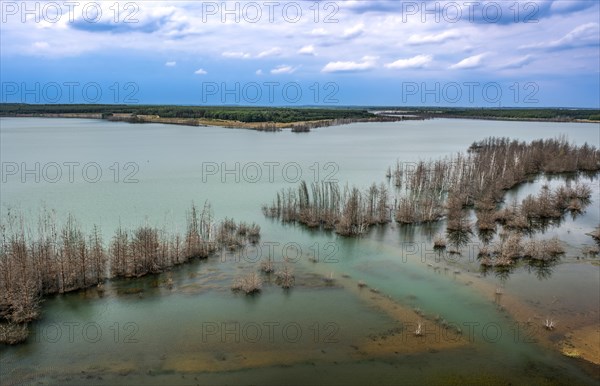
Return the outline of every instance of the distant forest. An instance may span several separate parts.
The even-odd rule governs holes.
[[[540,120],[551,120],[560,121],[583,120],[591,120],[600,121],[600,110],[588,109],[562,109],[556,108],[534,109],[480,109],[473,108],[469,109],[440,109],[430,114],[434,116],[460,117],[469,118],[492,119]],[[423,109],[419,109],[414,112],[423,113],[428,113]]]
[[[514,120],[537,120],[560,121],[589,120],[600,121],[600,109],[541,108],[537,109],[491,108],[405,107],[324,107],[263,107],[221,106],[180,106],[158,105],[113,105],[91,104],[23,104],[1,103],[0,108],[0,116],[38,115],[55,114],[102,114],[103,119],[115,114],[150,115],[170,118],[215,119],[250,123],[259,122],[291,123],[295,122],[342,119],[367,119],[376,117],[375,111],[393,114],[409,114],[425,118],[464,118]]]
[[[0,116],[12,116],[24,114],[103,114],[103,118],[115,114],[157,115],[163,118],[176,118],[215,119],[246,122],[267,122],[288,123],[306,121],[342,119],[357,119],[372,118],[376,116],[365,109],[345,108],[334,109],[328,108],[309,108],[241,107],[213,106],[215,107],[193,106],[114,105],[72,104],[58,105],[6,104],[0,104]]]

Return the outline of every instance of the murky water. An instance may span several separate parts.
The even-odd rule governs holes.
[[[577,144],[587,142],[600,147],[600,127],[596,124],[535,123],[455,120],[439,120],[351,125],[318,129],[309,134],[261,133],[253,131],[155,125],[134,125],[90,120],[0,119],[1,162],[20,168],[14,175],[5,175],[0,188],[2,212],[17,207],[34,219],[42,206],[57,210],[59,220],[72,212],[85,227],[100,225],[107,240],[120,223],[129,228],[145,223],[175,230],[184,228],[186,210],[192,202],[210,201],[218,218],[231,217],[260,224],[262,236],[260,246],[186,265],[159,276],[110,282],[102,297],[95,290],[46,298],[42,318],[32,325],[32,335],[25,345],[1,348],[1,384],[28,383],[228,384],[364,384],[376,382],[384,384],[593,383],[598,380],[598,367],[562,355],[553,347],[572,329],[599,323],[600,267],[581,257],[581,246],[593,244],[587,235],[600,222],[598,180],[584,179],[593,186],[593,202],[583,215],[550,228],[544,237],[557,236],[567,244],[567,255],[543,277],[524,265],[502,280],[493,274],[483,276],[472,253],[457,257],[437,256],[430,249],[432,235],[444,229],[444,225],[405,227],[394,225],[374,228],[361,239],[340,238],[336,235],[278,223],[262,216],[261,207],[283,188],[294,188],[298,180],[316,181],[333,180],[365,188],[373,182],[384,182],[388,165],[440,157],[466,150],[473,141],[496,135],[528,140],[566,135]],[[277,261],[292,258],[297,286],[288,292],[268,282],[259,296],[249,297],[234,294],[228,289],[235,275],[257,267],[256,260],[269,254]],[[508,200],[537,192],[544,183],[562,183],[542,177],[507,194]],[[558,321],[557,329],[536,340],[526,326],[541,326],[541,319],[550,315]],[[425,340],[415,339],[411,330],[421,319],[430,323]],[[463,330],[457,337],[440,326],[440,319]],[[503,285],[505,300],[494,299],[494,288]],[[358,289],[357,280],[366,281],[368,288]],[[173,277],[173,290],[166,286],[167,277]],[[332,286],[322,279],[333,273]]]

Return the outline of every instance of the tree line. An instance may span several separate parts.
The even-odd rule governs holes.
[[[307,107],[269,107],[227,106],[185,106],[163,105],[75,104],[42,104],[0,103],[0,116],[12,116],[22,114],[50,114],[89,113],[102,114],[107,117],[114,114],[155,115],[167,118],[200,118],[230,120],[245,122],[269,122],[288,123],[306,121],[341,119],[356,119],[373,118],[377,116],[369,111],[375,110],[382,110],[397,111],[398,107],[341,107],[337,108]],[[556,108],[524,109],[510,108],[501,109],[495,108],[475,108],[411,107],[403,108],[398,113],[426,118],[443,117],[456,118],[565,121],[582,120],[600,120],[600,109],[566,109]]]
[[[312,183],[310,189],[304,180],[302,181],[296,190],[292,189],[282,190],[270,205],[264,205],[262,209],[264,214],[269,217],[279,218],[284,222],[296,222],[311,227],[322,227],[335,230],[339,234],[346,236],[355,236],[364,233],[371,225],[387,223],[390,219],[389,192],[385,184],[373,184],[366,192],[362,192],[356,187],[351,188],[347,187],[342,190],[337,183],[330,182]]]
[[[422,161],[409,165],[398,163],[393,167],[388,168],[387,177],[396,189],[394,203],[386,186],[373,184],[367,191],[347,187],[342,191],[336,183],[313,183],[310,188],[304,181],[295,189],[281,190],[271,204],[262,206],[264,214],[288,222],[293,221],[312,227],[322,227],[335,230],[339,235],[352,236],[364,233],[369,226],[391,221],[390,212],[397,223],[414,224],[447,220],[447,236],[456,247],[466,243],[473,232],[467,209],[475,208],[477,214],[479,231],[495,232],[497,222],[516,229],[516,222],[523,229],[533,229],[536,224],[548,219],[560,219],[568,210],[575,214],[582,211],[589,203],[591,191],[586,185],[567,186],[559,188],[556,192],[542,191],[538,197],[528,196],[517,210],[517,214],[509,215],[498,208],[504,200],[504,192],[541,173],[552,174],[586,172],[597,173],[600,169],[600,150],[588,143],[578,147],[563,137],[536,140],[529,143],[503,138],[492,137],[472,144],[467,152],[434,161]]]
[[[308,108],[263,107],[207,106],[177,106],[155,105],[119,105],[73,104],[13,104],[1,103],[0,108],[0,116],[55,114],[69,114],[86,113],[101,114],[105,118],[109,118],[114,114],[151,115],[166,118],[197,118],[227,120],[249,123],[260,122],[290,123],[307,121],[357,119],[375,118],[376,116],[365,109],[357,108]]]
[[[159,273],[196,258],[206,258],[221,248],[236,249],[248,243],[256,243],[260,237],[260,227],[255,224],[237,223],[229,218],[215,224],[210,205],[206,205],[200,210],[193,204],[187,214],[186,230],[184,235],[145,225],[129,230],[119,227],[106,247],[99,228],[95,225],[87,235],[73,216],[69,215],[63,225],[58,225],[54,211],[45,210],[40,213],[35,230],[29,227],[22,214],[9,211],[0,227],[1,234],[0,247],[0,341],[15,343],[26,338],[22,333],[26,331],[25,324],[39,317],[41,300],[44,295],[69,292],[96,286],[102,291],[104,281],[109,278],[136,277]]]

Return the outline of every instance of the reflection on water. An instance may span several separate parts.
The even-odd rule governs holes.
[[[566,255],[549,262],[526,260],[507,268],[482,268],[476,251],[500,238],[497,232],[448,235],[452,248],[438,252],[432,248],[434,236],[445,232],[445,221],[419,226],[375,226],[362,238],[341,238],[332,233],[266,219],[259,208],[277,192],[296,185],[277,177],[275,182],[222,181],[219,177],[202,181],[202,162],[297,162],[306,172],[315,163],[336,162],[340,184],[357,185],[365,189],[373,182],[385,181],[385,169],[394,162],[436,158],[464,150],[475,140],[496,134],[527,140],[567,133],[572,141],[598,144],[598,125],[448,120],[353,125],[320,129],[300,138],[285,132],[274,135],[236,130],[111,123],[80,120],[2,119],[0,143],[3,161],[93,161],[109,165],[113,162],[136,161],[140,166],[139,183],[127,185],[105,181],[98,183],[9,183],[1,185],[2,211],[13,204],[35,214],[42,202],[62,214],[73,213],[86,227],[98,222],[106,237],[117,225],[167,224],[174,229],[183,229],[178,217],[192,201],[210,200],[217,215],[260,224],[263,245],[270,242],[274,249],[263,248],[261,257],[272,256],[276,262],[298,255],[283,247],[291,243],[302,251],[294,261],[295,287],[286,292],[267,277],[261,294],[250,298],[229,291],[234,277],[259,265],[250,250],[223,253],[202,261],[198,260],[161,275],[108,282],[104,294],[93,290],[51,297],[43,303],[43,317],[31,327],[35,337],[22,346],[0,348],[0,383],[101,384],[237,384],[241,383],[274,384],[423,384],[596,384],[598,367],[561,355],[556,347],[568,333],[598,324],[600,295],[599,267],[577,258],[585,245],[594,245],[589,233],[599,224],[597,176],[580,175],[578,180],[591,182],[593,192],[590,205],[583,213],[538,225],[537,235],[562,239]],[[538,192],[545,183],[553,189],[564,182],[564,176],[542,176],[506,193],[506,204]],[[540,327],[547,315],[558,322],[552,333]],[[414,328],[419,322],[427,326],[426,340],[415,337]],[[266,326],[277,322],[273,341]],[[293,328],[303,333],[294,343]],[[332,286],[322,279],[333,273]],[[288,326],[288,335],[282,335],[282,326]],[[63,334],[57,339],[57,326]]]
[[[553,271],[553,267],[559,263],[555,260],[551,261],[528,260],[528,273],[534,273],[536,277],[540,280],[544,280],[548,279],[551,275]]]
[[[488,245],[493,239],[496,233],[494,230],[480,229],[478,229],[478,234],[477,232],[478,237],[482,242],[484,245]]]
[[[471,240],[473,233],[471,229],[466,230],[450,230],[447,232],[447,236],[451,246],[452,246],[456,249],[461,249],[468,245]]]
[[[511,274],[513,272],[516,270],[516,266],[495,266],[497,267],[481,266],[481,272],[484,277],[492,275],[499,279],[503,284],[507,281]]]
[[[525,267],[528,274],[533,275],[539,280],[546,280],[551,277],[554,267],[558,265],[558,260],[544,261],[528,259],[525,264],[509,266],[497,266],[493,267],[487,266],[481,266],[481,274],[485,277],[490,276],[498,278],[502,283],[506,283],[510,279],[511,274],[519,270],[523,267]]]

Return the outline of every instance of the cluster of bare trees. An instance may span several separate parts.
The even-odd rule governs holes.
[[[550,267],[558,257],[564,253],[564,249],[558,239],[542,240],[531,239],[523,242],[523,236],[544,229],[549,221],[561,221],[565,214],[570,212],[574,215],[581,212],[590,202],[591,190],[588,185],[578,183],[573,186],[566,185],[560,186],[553,190],[545,185],[537,195],[529,195],[519,203],[515,200],[511,204],[500,210],[494,210],[491,202],[485,201],[475,205],[477,210],[477,224],[481,237],[482,232],[495,232],[496,223],[501,224],[504,229],[500,234],[500,241],[493,245],[488,245],[490,239],[482,238],[485,244],[479,252],[480,262],[484,268],[492,268],[503,270],[510,270],[518,259],[526,258],[530,266],[535,268],[538,277],[542,278],[550,275]]]
[[[283,262],[279,270],[276,271],[274,261],[269,257],[261,262],[260,268],[260,272],[266,276],[275,275],[275,282],[283,288],[285,289],[289,289],[293,287],[295,283],[295,277],[294,272],[290,264],[287,260]],[[258,272],[249,272],[249,273],[235,278],[231,286],[232,291],[237,292],[242,292],[248,295],[259,293],[262,289],[263,279]]]
[[[561,218],[567,211],[578,213],[588,204],[591,191],[587,185],[578,184],[574,187],[564,186],[552,192],[545,188],[538,196],[527,197],[521,204],[498,211],[497,207],[504,200],[504,192],[540,173],[595,172],[600,171],[600,150],[587,144],[577,146],[569,143],[565,137],[539,140],[528,143],[502,138],[493,137],[472,144],[467,153],[462,153],[436,161],[423,161],[408,165],[397,163],[395,167],[388,168],[387,176],[399,190],[394,204],[390,204],[390,195],[385,185],[373,185],[367,192],[346,188],[342,193],[336,183],[313,183],[310,190],[304,181],[296,190],[281,191],[271,205],[263,206],[264,215],[278,218],[285,222],[297,222],[310,227],[322,227],[335,230],[342,235],[358,235],[366,231],[370,225],[389,222],[391,211],[398,223],[407,224],[434,222],[446,217],[448,238],[451,244],[459,246],[469,240],[472,230],[467,209],[476,208],[478,231],[490,241],[498,222],[512,229],[530,229],[537,220]]]
[[[243,222],[236,224],[234,220],[226,218],[225,220],[221,222],[217,228],[216,237],[217,244],[230,250],[234,250],[244,245],[248,242],[254,244],[260,239],[260,227],[254,223],[250,225]]]
[[[480,249],[479,254],[481,265],[489,267],[508,267],[513,265],[518,259],[523,258],[541,262],[548,262],[553,260],[564,253],[565,251],[559,239],[555,238],[547,240],[541,240],[531,239],[527,241],[523,241],[522,235],[517,232],[511,232],[501,237],[499,242],[494,245],[488,246],[487,245]]]
[[[574,187],[563,185],[552,192],[548,186],[544,186],[537,196],[530,195],[523,200],[521,204],[521,213],[529,219],[549,219],[562,217],[566,210],[577,213],[581,212],[590,202],[590,198],[592,193],[591,189],[588,185],[577,183]]]
[[[234,281],[231,287],[232,291],[241,291],[248,295],[254,294],[260,292],[262,288],[263,282],[262,277],[256,272],[252,272],[243,276],[237,277]]]
[[[403,224],[434,222],[446,217],[447,221],[446,238],[436,237],[435,245],[439,250],[448,244],[456,249],[468,243],[473,233],[473,225],[470,220],[469,209],[474,208],[477,218],[476,227],[483,242],[482,265],[487,266],[508,267],[520,256],[542,265],[555,258],[562,249],[558,241],[522,243],[521,236],[545,229],[548,223],[560,221],[566,213],[579,214],[590,204],[591,188],[584,184],[565,185],[552,190],[546,186],[536,195],[530,195],[520,202],[515,202],[499,210],[506,191],[539,174],[590,172],[597,173],[600,169],[600,150],[590,145],[577,146],[568,142],[566,137],[536,140],[529,143],[503,138],[492,137],[472,144],[467,152],[435,161],[422,161],[408,165],[398,163],[387,170],[387,177],[397,189],[397,196],[393,205],[386,187],[374,185],[366,192],[345,188],[343,195],[336,184],[313,184],[310,194],[306,183],[301,184],[297,191],[289,190],[278,195],[272,205],[263,207],[265,214],[286,221],[295,221],[311,227],[321,226],[327,229],[335,229],[339,234],[351,236],[363,233],[372,224],[389,222],[391,211],[396,221]],[[495,247],[490,245],[499,223],[508,232]],[[597,232],[591,235],[598,238]]]
[[[89,234],[85,234],[75,219],[69,215],[62,226],[57,225],[54,212],[46,210],[40,214],[36,230],[28,227],[22,215],[9,212],[1,225],[0,266],[0,337],[7,335],[2,341],[16,343],[9,335],[22,333],[23,327],[11,324],[24,324],[36,319],[40,312],[40,301],[44,295],[67,292],[101,285],[108,277],[136,277],[163,272],[173,266],[184,263],[194,258],[205,258],[220,248],[237,248],[247,242],[255,243],[260,238],[260,227],[243,223],[238,224],[228,219],[218,224],[214,224],[210,206],[206,204],[201,212],[193,204],[187,216],[187,227],[185,235],[171,234],[165,230],[145,225],[131,231],[119,227],[106,249],[100,231],[95,225]]]
[[[42,295],[47,294],[67,292],[99,284],[106,276],[107,255],[104,249],[99,229],[95,226],[89,235],[84,234],[73,217],[69,215],[63,227],[56,226],[53,212],[45,210],[39,217],[36,231],[26,227],[22,215],[9,212],[1,228],[2,237],[0,249],[0,317],[15,323],[25,323],[37,318],[39,314],[39,305]]]
[[[112,277],[138,277],[162,272],[170,267],[184,263],[194,258],[206,258],[221,247],[232,249],[243,246],[247,242],[257,242],[261,228],[254,224],[250,226],[244,223],[236,224],[232,219],[226,219],[218,224],[214,224],[211,207],[207,203],[201,211],[193,204],[187,215],[187,224],[185,236],[176,233],[172,234],[157,228],[146,226],[140,227],[131,232],[118,228],[109,248],[111,273]]]
[[[396,209],[396,220],[402,223],[419,223],[439,220],[445,213],[448,217],[450,228],[461,227],[462,208],[474,206],[483,213],[477,221],[483,229],[494,229],[493,213],[497,204],[502,202],[505,191],[539,173],[557,173],[600,170],[600,152],[596,147],[586,144],[579,146],[572,145],[563,137],[535,141],[528,143],[493,137],[471,145],[467,154],[460,153],[453,157],[436,161],[420,162],[407,166],[398,163],[394,169],[388,168],[387,176],[402,193]],[[571,190],[556,192],[557,197],[547,198],[557,206],[577,210],[579,205],[589,190],[582,186],[578,186]]]
[[[329,182],[312,183],[310,191],[306,182],[302,181],[299,185],[297,190],[288,189],[278,193],[272,204],[263,206],[263,212],[266,216],[278,218],[285,222],[297,222],[310,227],[317,227],[322,226],[326,229],[334,229],[339,235],[350,236],[359,235],[365,232],[371,225],[387,223],[390,219],[389,192],[384,184],[379,185],[373,184],[366,192],[362,192],[357,188],[350,188],[346,187],[342,193],[338,184]]]
[[[585,144],[579,147],[569,143],[564,136],[553,139],[538,140],[528,143],[502,138],[489,138],[480,142],[473,143],[466,154],[460,153],[452,157],[436,161],[423,161],[413,164],[401,164],[388,168],[387,176],[398,189],[399,196],[396,208],[396,221],[406,224],[436,221],[446,215],[448,241],[458,247],[468,242],[473,231],[466,209],[475,207],[479,234],[484,242],[490,242],[498,223],[513,231],[530,231],[550,220],[559,220],[569,211],[574,214],[580,213],[590,202],[591,190],[588,185],[563,186],[553,191],[546,187],[536,196],[529,196],[520,204],[516,203],[501,210],[496,209],[503,200],[504,192],[540,173],[593,172],[600,170],[600,152],[596,147]]]
[[[10,211],[1,225],[0,264],[0,322],[5,319],[9,324],[1,323],[1,342],[16,343],[27,338],[25,324],[37,318],[40,313],[40,303],[43,295],[61,292],[65,292],[96,285],[106,277],[105,272],[107,256],[103,247],[100,232],[96,226],[88,236],[84,234],[73,217],[69,216],[62,227],[58,227],[54,219],[54,212],[44,211],[39,217],[36,231],[26,227],[23,216]]]
[[[492,217],[492,221],[497,221],[508,229],[523,231],[530,231],[543,226],[550,220],[561,220],[565,214],[569,212],[575,215],[582,212],[590,203],[591,191],[590,185],[577,183],[574,187],[567,185],[560,186],[553,191],[545,184],[537,195],[528,195],[520,204],[515,201],[510,205],[502,209],[495,212]],[[487,212],[477,212],[479,226],[485,225],[489,218]]]
[[[442,218],[444,214],[444,202],[447,191],[450,189],[453,164],[449,159],[425,162],[421,161],[415,164],[411,164],[409,168],[397,162],[394,170],[388,169],[387,177],[393,180],[394,185],[403,193],[397,203],[395,217],[397,222],[405,224],[434,222]]]
[[[284,289],[289,289],[293,287],[295,283],[295,277],[294,272],[290,265],[286,262],[280,270],[276,272],[277,283]]]
[[[472,144],[469,151],[474,157],[480,173],[486,169],[490,169],[486,174],[497,178],[484,181],[492,185],[501,186],[506,190],[524,181],[526,177],[542,173],[561,173],[583,171],[589,171],[594,172],[600,170],[600,150],[593,146],[586,144],[579,146],[569,143],[565,136],[553,139],[541,139],[527,143],[509,139],[492,137]]]
[[[260,271],[265,274],[268,275],[275,273],[276,281],[282,288],[287,289],[292,288],[295,283],[295,276],[293,270],[290,265],[289,261],[285,260],[282,267],[277,271],[273,260],[270,256],[261,262]]]

